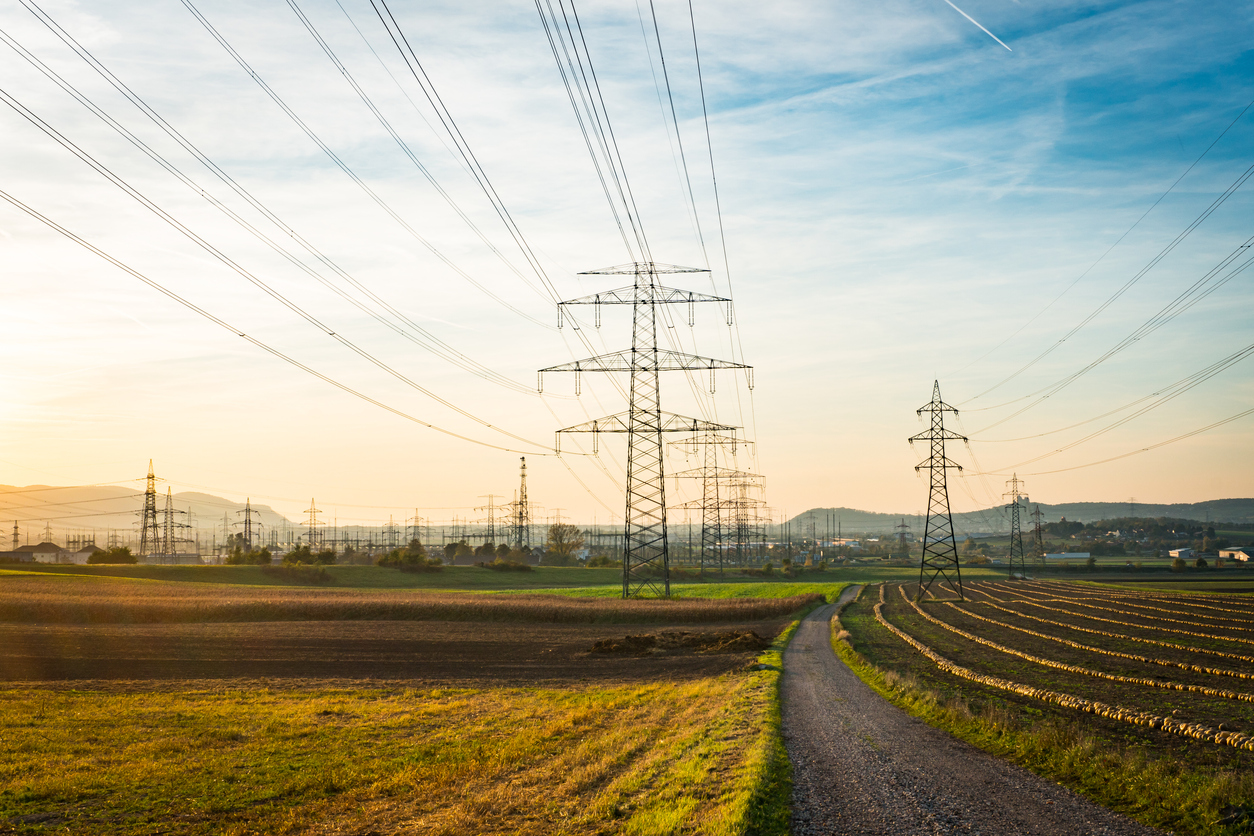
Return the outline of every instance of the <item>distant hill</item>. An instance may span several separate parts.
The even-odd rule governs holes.
[[[1163,504],[1116,502],[1085,502],[1056,504],[1030,503],[1032,508],[1040,507],[1043,522],[1054,522],[1064,517],[1070,521],[1089,522],[1130,516],[1145,517],[1165,517],[1215,522],[1254,523],[1254,498],[1213,500],[1197,503]],[[916,535],[920,535],[923,521],[917,514],[887,514],[848,508],[815,508],[799,514],[791,520],[794,536],[808,536],[813,521],[815,531],[821,536],[836,533],[838,524],[841,532],[848,535],[861,533],[880,534],[893,533],[894,527],[904,521]],[[1009,530],[1009,518],[1004,505],[972,512],[954,513],[954,524],[957,534],[1005,532]],[[1024,520],[1025,527],[1031,523],[1029,518]]]
[[[44,539],[45,528],[50,525],[54,542],[64,546],[68,536],[96,533],[100,540],[110,530],[126,536],[136,531],[144,493],[129,487],[95,486],[72,487],[29,486],[0,486],[0,544],[7,548],[11,541],[11,525],[17,521],[23,543],[37,543]],[[192,512],[195,526],[203,530],[222,527],[224,513],[230,523],[243,519],[236,512],[244,509],[244,504],[200,492],[173,493],[173,505],[176,510]],[[268,528],[291,523],[268,506],[253,503],[252,508],[258,512],[261,523]],[[158,494],[158,514],[164,508],[165,494]],[[180,514],[181,523],[187,519]]]

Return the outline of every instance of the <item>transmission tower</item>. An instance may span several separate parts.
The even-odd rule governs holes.
[[[1009,558],[1008,578],[1013,580],[1017,563],[1021,579],[1026,576],[1025,554],[1020,523],[1020,488],[1023,483],[1017,479],[1017,474],[1013,474],[1012,479],[1006,483],[1010,490],[1004,495],[1011,497],[1008,506],[1011,517],[1011,532]]]
[[[1039,565],[1043,566],[1045,561],[1045,550],[1043,540],[1043,531],[1041,521],[1042,514],[1038,503],[1031,514],[1034,519],[1034,529],[1033,533],[1034,537],[1035,557]]]
[[[559,303],[559,327],[565,305],[593,305],[596,325],[600,325],[600,308],[602,304],[631,305],[633,318],[632,348],[540,370],[540,391],[544,372],[574,372],[576,394],[580,389],[581,372],[629,372],[630,380],[628,411],[557,431],[562,432],[592,432],[595,451],[599,432],[627,433],[627,479],[624,523],[623,598],[638,596],[646,589],[656,595],[669,596],[669,555],[666,521],[663,432],[730,431],[734,428],[662,411],[660,401],[659,372],[710,370],[712,380],[715,369],[750,369],[746,365],[658,348],[657,318],[660,305],[684,303],[689,304],[689,322],[692,326],[695,302],[726,302],[730,326],[730,299],[666,287],[656,282],[659,274],[710,272],[706,270],[645,262],[637,262],[588,272],[582,275],[634,275],[633,285]]]
[[[161,553],[164,558],[173,558],[177,556],[179,539],[178,530],[187,526],[176,524],[176,514],[185,513],[174,509],[172,498],[172,489],[168,487],[163,514],[162,538],[161,543]]]
[[[530,527],[531,523],[531,508],[528,501],[525,457],[520,457],[520,486],[510,514],[513,545],[521,552],[530,551],[531,545]]]
[[[141,514],[141,532],[139,552],[141,557],[148,557],[156,553],[161,544],[157,518],[156,499],[156,484],[157,478],[154,474],[152,460],[150,460],[149,470],[146,479],[146,486]]]
[[[20,532],[18,522],[16,519],[14,522],[12,536],[12,550],[15,551],[20,547]]]
[[[701,479],[702,497],[699,502],[684,503],[681,508],[700,508],[702,515],[701,548],[701,564],[702,570],[708,560],[712,565],[716,560],[721,574],[724,570],[722,507],[720,488],[720,480],[724,481],[732,475],[756,478],[753,474],[733,469],[723,468],[718,465],[718,452],[720,448],[730,448],[734,457],[738,446],[753,444],[731,435],[710,431],[671,444],[687,453],[702,455],[702,465],[698,468],[674,474],[677,479],[685,477]]]
[[[910,529],[909,525],[905,523],[904,518],[902,518],[902,523],[893,527],[899,531],[899,546],[903,554],[908,558],[909,554],[909,548],[907,538],[907,533]]]
[[[961,470],[961,466],[945,456],[945,440],[968,441],[965,437],[944,428],[943,417],[945,412],[958,413],[956,409],[944,403],[936,380],[931,402],[918,409],[916,415],[930,414],[930,429],[909,438],[909,442],[926,441],[930,446],[930,457],[915,467],[916,472],[925,469],[929,470],[930,482],[928,513],[922,545],[919,599],[927,592],[938,574],[956,589],[960,600],[965,600],[948,497],[946,471],[950,468]],[[948,577],[951,570],[955,578]]]
[[[251,503],[250,498],[246,498],[246,505],[244,510],[235,512],[237,515],[244,514],[244,519],[236,525],[242,525],[243,529],[244,549],[247,552],[252,551],[253,543],[253,533],[252,518],[254,514],[260,517],[259,511],[251,508]]]
[[[316,502],[311,497],[311,503],[310,508],[305,511],[308,515],[307,524],[307,543],[312,551],[316,549],[319,544],[320,539],[319,534],[319,526],[324,525],[318,519],[317,515],[322,512],[316,508]]]
[[[475,511],[487,511],[485,537],[485,545],[496,545],[496,512],[497,506],[495,502],[496,499],[503,498],[496,495],[488,494],[480,497],[488,500],[488,505],[477,507]]]

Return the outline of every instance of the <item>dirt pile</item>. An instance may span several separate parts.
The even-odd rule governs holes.
[[[751,630],[723,632],[696,632],[678,631],[639,635],[631,635],[621,638],[605,639],[595,642],[591,649],[592,653],[631,655],[698,653],[704,654],[758,652],[768,649],[772,642]]]

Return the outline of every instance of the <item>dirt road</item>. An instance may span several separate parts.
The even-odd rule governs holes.
[[[831,651],[829,624],[839,604],[819,608],[801,624],[785,654],[782,689],[785,742],[794,768],[793,833],[797,836],[848,834],[988,834],[1044,834],[1138,836],[1160,833],[1096,805],[1063,788],[995,758],[905,714],[874,693]],[[851,587],[841,599],[857,592]]]

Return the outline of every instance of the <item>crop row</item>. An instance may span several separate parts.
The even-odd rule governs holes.
[[[1149,617],[1138,613],[1125,611],[1114,608],[1080,603],[1056,596],[1037,599],[1023,597],[1023,601],[1028,604],[1068,615],[1142,629],[1147,629],[1200,638],[1217,639],[1245,644],[1254,645],[1254,640],[1194,631],[1121,621],[1049,606],[1039,602],[1042,600],[1057,603],[1069,603],[1101,612],[1113,613],[1148,619]],[[1205,626],[1183,621],[1165,619],[1153,619],[1191,626]],[[1000,590],[1005,590],[1001,584],[995,583],[991,586]],[[1022,590],[1014,590],[1022,593]]]
[[[1002,653],[1009,654],[1046,667],[1115,682],[1200,694],[1210,697],[1254,703],[1254,694],[1217,689],[1204,686],[1173,682],[1143,677],[1135,677],[1109,673],[1042,657],[1002,645],[949,624],[927,613],[907,596],[904,587],[898,587],[902,597],[922,618],[944,629]]]
[[[1150,604],[1141,604],[1121,599],[1132,596],[1121,596],[1119,603],[1124,606],[1147,610],[1157,613],[1164,613],[1221,622],[1231,629],[1250,631],[1251,627],[1234,624],[1231,617],[1188,612]],[[1058,593],[1052,585],[1035,584],[1030,582],[1026,585],[1034,588],[1044,586],[1049,590],[1049,594],[1057,595],[1073,600],[1082,601],[1097,600],[1110,602],[1111,596],[1087,595],[1074,592],[1068,595]],[[1225,612],[1250,616],[1249,612],[1234,610],[1224,610]],[[1145,599],[1161,603],[1161,599]],[[1213,607],[1208,607],[1208,609],[1220,609]]]
[[[1033,615],[1005,607],[996,602],[1001,599],[994,598],[982,588],[974,588],[976,592],[988,599],[979,603],[1018,617],[1072,630],[1111,638],[1148,644],[1193,653],[1213,655],[1254,664],[1254,657],[1213,649],[1196,647],[1109,631],[1062,622]],[[1191,666],[1195,670],[1222,675],[1245,676],[1236,672]],[[1030,605],[1040,607],[1039,603]]]
[[[1077,649],[1118,658],[1126,659],[1138,662],[1182,669],[1197,673],[1232,677],[1254,681],[1254,674],[1236,671],[1206,667],[1178,661],[1162,659],[1101,648],[1017,626],[986,617],[962,608],[951,602],[947,605],[968,617],[1002,628],[1017,631],[1039,638],[1059,643]]]
[[[935,663],[941,670],[969,681],[1083,712],[1161,731],[1254,752],[1254,737],[1239,733],[1214,729],[1201,724],[1180,722],[1172,718],[1086,699],[1057,691],[1029,686],[998,677],[975,672],[948,659],[889,622],[882,613],[885,603],[884,588],[881,584],[879,603],[875,605],[874,614],[877,622]]]

